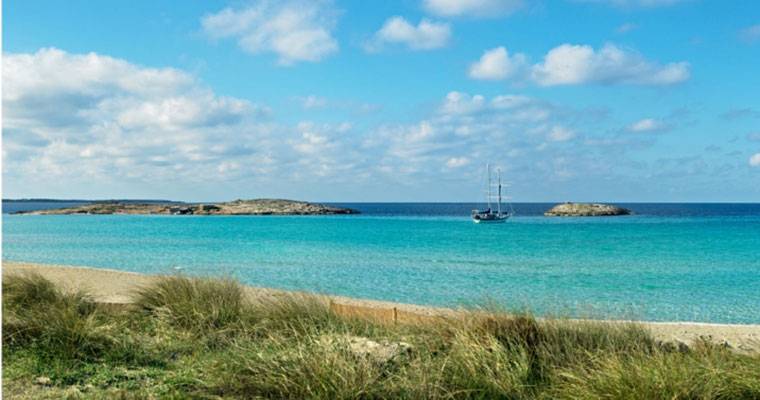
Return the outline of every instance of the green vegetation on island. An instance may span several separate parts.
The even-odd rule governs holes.
[[[706,341],[687,348],[657,343],[641,325],[562,320],[537,320],[529,315],[480,310],[412,323],[386,323],[338,315],[319,297],[291,293],[254,299],[245,296],[243,286],[228,279],[200,279],[177,276],[164,277],[134,293],[134,303],[120,307],[97,303],[85,292],[66,291],[38,274],[20,274],[3,277],[3,392],[6,397],[23,399],[96,398],[179,398],[444,399],[602,399],[619,398],[668,399],[760,399],[760,357],[736,353]]]

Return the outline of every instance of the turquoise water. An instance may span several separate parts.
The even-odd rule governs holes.
[[[422,304],[453,306],[496,301],[510,307],[527,308],[540,314],[558,314],[575,316],[738,323],[760,323],[760,215],[723,216],[661,216],[643,215],[609,218],[547,218],[536,216],[515,217],[504,225],[475,225],[465,217],[441,216],[382,216],[378,215],[293,217],[70,216],[31,216],[3,215],[3,260],[93,266],[148,273],[167,273],[180,266],[187,273],[205,275],[232,275],[251,285],[312,291],[356,297]]]

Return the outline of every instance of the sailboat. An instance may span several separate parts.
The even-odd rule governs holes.
[[[474,223],[502,223],[512,216],[511,208],[510,206],[510,211],[502,211],[502,192],[501,171],[497,168],[496,172],[497,180],[497,184],[493,185],[490,164],[486,164],[487,176],[487,202],[488,208],[482,211],[477,209],[473,210],[472,211],[471,217]],[[492,190],[495,185],[497,188],[496,201],[496,210],[493,209],[492,202],[494,198]]]

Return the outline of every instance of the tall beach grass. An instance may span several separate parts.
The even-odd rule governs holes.
[[[3,389],[15,398],[236,398],[389,399],[760,399],[760,357],[737,354],[706,342],[686,349],[658,344],[640,324],[587,322],[557,319],[539,320],[528,314],[489,310],[465,312],[452,316],[396,324],[337,314],[323,298],[300,294],[249,298],[240,283],[227,279],[203,279],[169,275],[134,293],[134,303],[121,309],[105,308],[95,303],[87,293],[67,291],[40,276],[33,274],[3,277]]]

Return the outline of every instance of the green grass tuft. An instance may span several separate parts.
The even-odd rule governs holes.
[[[242,286],[236,281],[229,279],[208,279],[192,278],[178,275],[162,277],[155,283],[138,290],[135,295],[135,304],[143,310],[158,318],[164,319],[176,327],[201,332],[226,330],[240,323],[243,313],[244,294]]]

